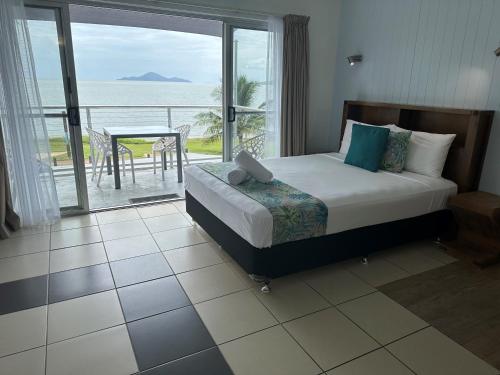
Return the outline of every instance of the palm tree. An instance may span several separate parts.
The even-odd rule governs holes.
[[[222,113],[220,109],[196,114],[196,125],[206,126],[205,135],[207,142],[213,142],[222,139],[223,133]],[[248,113],[243,115],[237,116],[236,123],[236,136],[241,144],[246,137],[252,136],[264,127],[265,123],[265,116],[261,114]],[[258,87],[260,83],[256,81],[249,81],[245,75],[238,76],[236,84],[236,96],[235,105],[242,107],[251,107]],[[213,91],[211,95],[218,103],[222,103],[222,86],[218,86]],[[257,108],[261,109],[265,107],[265,103],[263,103]]]

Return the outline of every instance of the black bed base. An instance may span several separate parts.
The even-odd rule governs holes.
[[[253,246],[245,240],[214,215],[186,191],[186,209],[189,215],[228,253],[232,256],[247,273],[273,278],[300,271],[355,257],[364,257],[374,252],[394,246],[413,241],[431,238],[435,239],[447,231],[450,225],[452,217],[450,210],[443,210],[412,218],[354,229],[329,235],[275,245],[269,248],[260,249]]]

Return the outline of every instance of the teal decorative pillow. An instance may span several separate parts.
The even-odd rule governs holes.
[[[396,132],[390,131],[387,141],[386,149],[381,163],[379,168],[392,172],[401,173],[405,164],[406,158],[408,151],[408,147],[410,142],[410,138],[412,133],[411,131],[406,131]]]
[[[378,170],[381,161],[384,154],[389,134],[389,129],[375,126],[365,126],[358,124],[354,124],[352,128],[352,137],[350,146],[347,154],[344,163],[356,166],[374,172]]]

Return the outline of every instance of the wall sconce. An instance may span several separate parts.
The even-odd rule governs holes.
[[[363,56],[361,55],[352,55],[347,57],[347,60],[350,66],[354,66],[356,64],[361,62],[363,58]]]
[[[495,54],[496,56],[500,56],[500,47],[495,50]]]

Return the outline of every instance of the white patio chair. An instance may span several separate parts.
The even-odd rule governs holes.
[[[173,168],[173,155],[176,151],[176,146],[175,137],[162,137],[155,142],[152,146],[153,160],[154,174],[156,174],[156,152],[160,152],[161,160],[162,180],[165,180],[164,165],[166,162],[166,153],[168,152],[170,155],[170,167]],[[191,125],[186,124],[175,128],[180,134],[180,140],[182,152],[186,163],[189,166],[189,162],[186,151],[186,143],[191,129]]]
[[[264,154],[264,149],[266,133],[264,132],[246,140],[239,144],[233,147],[233,158],[235,158],[241,150],[246,150],[250,155],[256,159],[262,159]]]
[[[97,152],[94,157],[91,157],[92,165],[92,181],[94,180],[98,163],[101,156],[102,158],[97,183],[97,187],[99,187],[105,161],[107,157],[112,157],[112,147],[110,138],[90,128],[86,128],[89,135],[91,149]],[[125,155],[128,154],[130,159],[131,170],[133,182],[135,184],[135,174],[133,158],[133,154],[131,150],[118,142],[118,154],[121,155],[123,174],[123,176],[126,176],[126,172]]]

